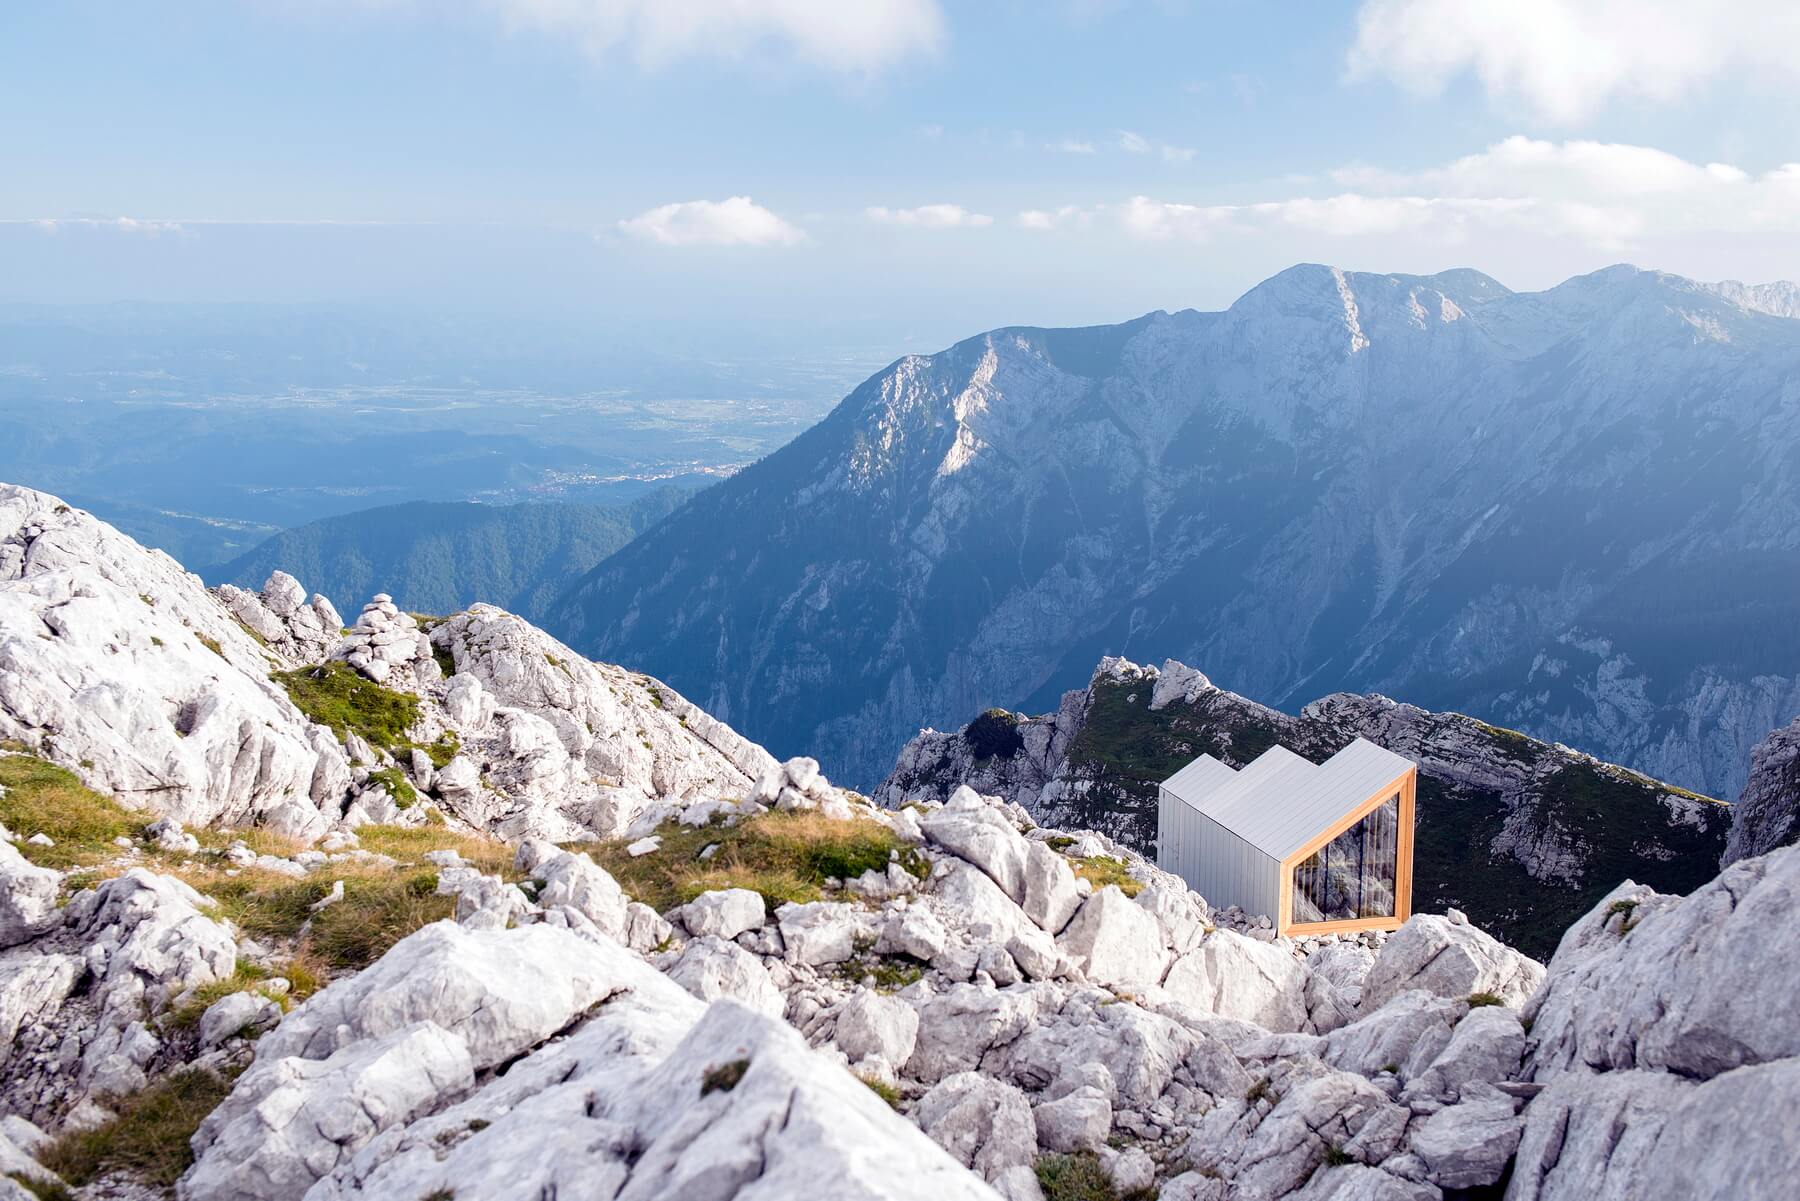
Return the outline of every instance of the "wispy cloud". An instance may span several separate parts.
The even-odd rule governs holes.
[[[749,246],[790,245],[806,239],[803,231],[745,195],[718,201],[700,200],[666,204],[618,223],[620,231],[637,239],[665,246]]]
[[[1153,148],[1152,143],[1141,135],[1131,131],[1121,131],[1118,140],[1119,147],[1128,153],[1137,154],[1149,154]]]
[[[1118,147],[1126,153],[1137,155],[1158,155],[1164,163],[1173,165],[1189,162],[1196,153],[1194,149],[1154,141],[1133,131],[1120,131],[1118,139]]]
[[[123,233],[152,237],[187,233],[187,223],[167,220],[153,220],[125,217],[98,218],[83,217],[79,218],[35,218],[0,222],[0,224],[24,224],[34,226],[46,232],[55,233],[65,229],[91,229],[117,231]]]
[[[957,204],[931,204],[912,208],[891,208],[883,206],[873,206],[863,210],[868,219],[877,223],[932,228],[982,227],[994,223],[991,216],[970,211]]]
[[[1063,153],[1080,154],[1093,154],[1097,149],[1092,141],[1066,139],[1045,144],[1047,149]]]
[[[937,49],[945,37],[946,22],[937,0],[582,0],[486,0],[500,11],[509,28],[536,30],[576,40],[592,57],[603,58],[622,48],[647,67],[687,57],[747,58],[772,46],[810,64],[843,73],[874,73],[912,56]]]
[[[1483,228],[1521,230],[1573,238],[1606,249],[1619,250],[1647,238],[1694,233],[1800,233],[1800,162],[1755,175],[1729,163],[1694,163],[1652,147],[1585,141],[1549,142],[1518,136],[1436,168],[1409,173],[1354,166],[1332,172],[1332,182],[1346,190],[1326,197],[1302,196],[1243,203],[1202,205],[1137,196],[1116,209],[1122,229],[1140,238],[1206,241],[1226,231],[1288,229],[1339,237],[1410,233],[1440,241],[1459,242]]]
[[[1021,211],[1016,218],[1016,223],[1022,228],[1035,231],[1046,231],[1075,227],[1085,227],[1091,223],[1095,210],[1075,205],[1066,205],[1053,209],[1033,209]]]
[[[1785,0],[1565,0],[1365,0],[1358,15],[1358,37],[1348,57],[1352,77],[1383,74],[1410,88],[1434,93],[1459,74],[1472,73],[1491,96],[1520,99],[1541,117],[1564,123],[1581,121],[1618,96],[1670,102],[1721,76],[1750,72],[1791,96],[1800,91],[1792,65],[1800,55],[1800,5]]]

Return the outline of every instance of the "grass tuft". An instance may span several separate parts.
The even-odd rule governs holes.
[[[122,836],[138,839],[150,818],[124,809],[117,802],[84,786],[72,772],[31,755],[0,755],[0,821],[21,840],[14,845],[31,863],[63,870],[94,865],[119,855],[112,839]],[[45,833],[56,845],[45,847],[23,841],[32,834]]]
[[[189,1140],[202,1120],[228,1095],[233,1081],[202,1069],[192,1068],[172,1073],[139,1092],[116,1103],[116,1118],[91,1130],[71,1132],[50,1145],[38,1160],[77,1189],[103,1176],[119,1171],[152,1186],[169,1189],[194,1160]]]
[[[1075,874],[1090,881],[1096,890],[1109,885],[1117,886],[1127,897],[1136,897],[1144,887],[1143,882],[1130,875],[1127,866],[1123,861],[1107,856],[1092,856],[1072,859]]]
[[[612,874],[627,894],[661,912],[714,889],[745,888],[761,894],[771,909],[788,902],[803,903],[821,899],[825,879],[851,879],[870,869],[884,871],[895,851],[915,874],[924,867],[922,858],[885,827],[869,820],[827,818],[815,812],[769,812],[745,819],[734,826],[712,825],[695,828],[667,822],[656,831],[663,838],[660,850],[635,858],[625,851],[628,840],[615,840],[588,847],[596,861]],[[720,849],[704,863],[698,860],[699,853],[713,843]]]
[[[1505,1002],[1501,997],[1491,992],[1482,991],[1470,994],[1465,1001],[1472,1008],[1495,1006],[1504,1006]]]
[[[704,1097],[715,1091],[730,1092],[741,1082],[749,1067],[749,1059],[741,1059],[710,1068],[703,1075],[700,1096]]]
[[[897,1112],[900,1108],[901,1094],[895,1086],[873,1077],[859,1076],[859,1080],[886,1103],[889,1107]]]
[[[1109,1177],[1097,1157],[1090,1152],[1072,1154],[1055,1154],[1040,1156],[1033,1165],[1046,1201],[1121,1201]]]

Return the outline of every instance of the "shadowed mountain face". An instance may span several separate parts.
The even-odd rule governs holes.
[[[831,773],[869,787],[920,724],[951,726],[986,706],[1046,710],[1104,654],[1170,654],[1206,665],[1223,685],[1288,707],[1331,690],[1376,690],[1556,739],[1707,794],[1736,796],[1754,743],[1800,710],[1800,324],[1763,296],[1617,267],[1535,294],[1514,293],[1472,270],[1425,277],[1362,275],[1303,265],[1266,281],[1223,313],[1155,313],[1125,325],[1077,330],[1005,329],[890,366],[789,446],[702,495],[594,571],[546,616],[552,628],[589,653],[656,671],[780,753],[815,750]]]
[[[378,508],[313,522],[275,535],[243,556],[200,572],[211,585],[229,583],[255,591],[276,570],[287,571],[329,597],[342,613],[354,614],[373,593],[387,591],[404,610],[438,614],[454,612],[482,600],[532,619],[537,619],[571,578],[584,573],[675,508],[688,493],[666,487],[627,505],[600,506],[571,503],[497,506],[463,503],[418,502]]]
[[[961,784],[1020,803],[1044,826],[1099,830],[1154,859],[1160,783],[1203,753],[1241,769],[1276,743],[1319,763],[1361,736],[1419,765],[1413,907],[1420,912],[1458,908],[1534,956],[1549,957],[1566,926],[1625,878],[1673,892],[1688,892],[1714,877],[1732,830],[1733,808],[1577,752],[1454,713],[1433,713],[1382,697],[1337,694],[1312,701],[1293,717],[1212,685],[1202,673],[1171,660],[1158,669],[1107,658],[1084,687],[1067,692],[1054,712],[1032,719],[990,710],[956,732],[922,731],[909,742],[874,797],[890,807],[915,799],[944,799]]]

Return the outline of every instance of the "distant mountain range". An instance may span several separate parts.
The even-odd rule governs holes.
[[[400,607],[416,612],[447,614],[484,600],[536,621],[568,584],[676,508],[690,493],[678,488],[664,488],[623,506],[597,506],[573,503],[498,505],[422,502],[386,506],[316,521],[279,533],[243,555],[200,573],[210,585],[228,583],[257,590],[274,570],[284,570],[330,598],[347,620],[376,592],[388,591]]]
[[[932,356],[906,356],[856,389],[824,420],[778,452],[707,491],[597,568],[545,616],[551,628],[588,653],[656,673],[779,753],[817,752],[832,775],[870,788],[921,724],[951,726],[987,706],[1046,711],[1106,653],[1198,662],[1229,688],[1287,708],[1328,691],[1377,691],[1564,742],[1713,796],[1736,796],[1756,742],[1800,712],[1800,330],[1792,286],[1709,285],[1629,267],[1610,268],[1540,293],[1516,293],[1471,269],[1418,278],[1299,265],[1256,287],[1224,312],[1154,313],[1119,326],[991,331]]]

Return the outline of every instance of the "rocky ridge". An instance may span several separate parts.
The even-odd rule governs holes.
[[[1758,855],[1800,839],[1800,718],[1771,734],[1753,750],[1748,781],[1734,809],[1734,820],[1724,853],[1725,865],[1747,857]]]
[[[1294,717],[1218,688],[1201,672],[1171,659],[1158,668],[1111,657],[1101,662],[1087,687],[1066,693],[1056,712],[1032,719],[995,711],[957,732],[923,731],[909,743],[875,796],[885,804],[946,795],[962,783],[1017,801],[1044,824],[1101,830],[1153,858],[1158,783],[1202,752],[1240,768],[1276,742],[1318,762],[1360,736],[1413,760],[1420,767],[1414,895],[1420,908],[1458,908],[1508,941],[1547,956],[1559,931],[1626,875],[1674,891],[1691,890],[1714,876],[1730,828],[1731,808],[1581,754],[1456,714],[1434,713],[1382,697],[1337,694],[1314,701]]]

